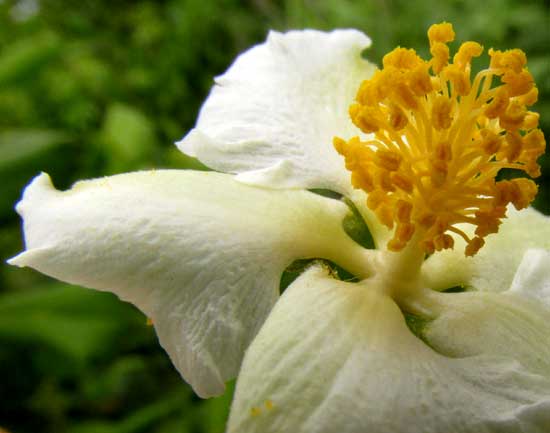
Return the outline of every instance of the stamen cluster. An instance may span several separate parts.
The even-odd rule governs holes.
[[[455,36],[451,24],[441,23],[430,27],[428,34],[432,58],[428,61],[421,59],[413,49],[397,48],[383,58],[383,68],[361,84],[354,103],[349,110],[352,121],[368,138],[354,137],[347,141],[336,137],[333,142],[336,150],[345,157],[346,168],[351,171],[352,186],[368,193],[367,205],[389,229],[395,228],[393,237],[388,244],[388,250],[401,251],[414,235],[421,248],[428,253],[454,247],[453,232],[464,238],[467,244],[465,254],[472,257],[483,246],[485,236],[497,232],[510,202],[518,209],[526,208],[536,195],[537,187],[533,181],[525,178],[496,181],[496,175],[504,168],[521,170],[533,178],[541,175],[537,159],[545,150],[545,139],[538,125],[539,115],[526,109],[537,101],[538,92],[531,75],[526,68],[526,55],[519,49],[505,51],[489,50],[490,65],[471,80],[471,60],[481,55],[484,47],[472,41],[462,43],[451,64],[448,44]],[[476,226],[474,237],[470,237],[456,225],[467,222]]]

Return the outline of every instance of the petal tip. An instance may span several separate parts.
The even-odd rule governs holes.
[[[19,254],[7,260],[6,259],[6,263],[10,265],[19,267],[21,268],[26,266],[26,262],[24,258],[26,255],[26,251],[24,251]]]
[[[197,157],[196,146],[197,148],[198,141],[202,139],[203,134],[195,128],[193,128],[181,139],[175,143],[176,147],[184,154],[192,157]]]
[[[26,267],[35,267],[33,265],[39,262],[41,257],[44,257],[43,254],[47,249],[45,248],[35,248],[23,251],[17,255],[5,261],[7,264],[21,268]]]
[[[42,201],[53,193],[57,192],[53,184],[50,176],[46,172],[41,172],[40,174],[34,177],[24,191],[21,200],[17,203],[15,208],[19,215],[23,216],[23,215],[30,202],[35,203]]]

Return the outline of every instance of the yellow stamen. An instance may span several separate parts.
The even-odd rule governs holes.
[[[368,193],[367,205],[387,228],[395,229],[393,238],[388,243],[388,250],[400,251],[413,239],[427,253],[454,247],[454,240],[450,233],[455,233],[467,242],[465,255],[475,255],[484,244],[486,235],[497,232],[509,202],[519,209],[527,207],[536,196],[537,186],[533,181],[525,178],[497,181],[496,176],[502,168],[522,170],[532,177],[541,175],[537,159],[545,150],[545,138],[538,127],[539,115],[526,109],[537,101],[538,93],[531,75],[526,68],[527,58],[519,49],[504,51],[489,49],[490,66],[470,79],[472,59],[481,55],[483,48],[478,42],[468,41],[461,45],[451,64],[448,44],[455,36],[451,23],[433,25],[428,32],[432,57],[429,61],[422,60],[413,49],[397,48],[383,58],[383,68],[361,84],[354,103],[349,110],[352,121],[369,138],[334,139],[334,148],[345,158],[346,168],[351,171],[352,186]],[[456,226],[468,222],[476,227],[474,237],[470,237]]]

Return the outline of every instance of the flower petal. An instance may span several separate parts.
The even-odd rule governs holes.
[[[286,290],[248,350],[239,377],[228,429],[228,433],[334,433],[442,433],[488,433],[507,432],[542,433],[550,421],[550,379],[528,371],[512,358],[484,355],[462,358],[450,358],[435,352],[410,332],[398,307],[390,298],[367,284],[352,284],[330,279],[322,269],[313,267]]]
[[[209,167],[224,172],[239,173],[238,179],[244,182],[279,188],[327,188],[346,194],[351,188],[349,173],[345,169],[343,160],[334,149],[331,142],[335,135],[346,137],[357,135],[361,132],[351,124],[348,109],[362,80],[374,73],[374,66],[361,58],[361,52],[372,43],[367,36],[357,30],[336,30],[329,33],[313,30],[284,33],[270,32],[267,41],[250,49],[238,57],[226,73],[216,79],[216,83],[201,110],[196,127],[177,145],[183,152],[196,157]]]
[[[516,273],[509,292],[517,293],[536,299],[550,306],[550,251],[541,249],[530,249],[525,253]]]
[[[469,357],[481,355],[494,355],[516,360],[529,371],[545,377],[550,380],[550,307],[534,299],[529,299],[518,293],[508,291],[503,293],[477,292],[434,294],[434,299],[439,305],[438,317],[427,325],[423,333],[429,344],[439,352],[450,357]],[[550,386],[547,391],[550,397]]]
[[[447,250],[435,253],[424,263],[423,272],[426,286],[438,290],[442,290],[455,286],[462,285],[485,291],[504,291],[509,289],[525,252],[531,248],[541,248],[550,251],[550,217],[546,216],[532,208],[517,211],[510,206],[507,211],[507,217],[503,222],[498,233],[490,235],[486,238],[486,245],[473,257],[464,257],[464,241],[456,238],[454,250]]]
[[[222,174],[163,170],[127,174],[77,183],[69,192],[56,191],[47,175],[39,175],[26,190],[17,210],[23,217],[27,250],[10,260],[11,264],[31,267],[56,278],[101,290],[108,290],[135,304],[153,320],[161,343],[182,375],[202,397],[223,393],[224,382],[236,375],[244,352],[276,300],[282,271],[295,259],[305,257],[326,257],[346,264],[346,256],[364,260],[361,248],[347,237],[340,224],[347,211],[345,204],[304,191],[279,191],[256,188],[238,183],[231,176]]]

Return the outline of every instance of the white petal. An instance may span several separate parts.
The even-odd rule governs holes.
[[[541,249],[530,249],[525,253],[516,273],[510,289],[511,292],[536,299],[550,306],[550,251]]]
[[[350,191],[350,174],[345,170],[343,160],[332,147],[332,140],[335,135],[345,138],[357,135],[361,132],[349,121],[348,109],[362,80],[369,77],[374,71],[374,66],[361,58],[361,52],[372,43],[367,36],[356,30],[336,30],[329,33],[311,30],[284,33],[270,32],[267,41],[250,49],[238,57],[226,73],[216,79],[216,83],[201,110],[197,125],[178,145],[183,152],[196,157],[210,167],[220,171],[240,174],[239,181],[278,188],[296,187],[303,188],[328,188],[345,194]]]
[[[451,357],[470,357],[483,354],[501,356],[517,361],[529,371],[550,379],[550,307],[534,299],[529,299],[518,293],[508,291],[503,293],[475,292],[441,294],[437,293],[433,295],[441,305],[437,318],[424,329],[423,334],[432,346],[441,353]],[[547,391],[550,397],[550,386]]]
[[[504,357],[483,355],[463,358],[448,358],[433,351],[409,331],[399,309],[391,299],[367,284],[352,284],[331,280],[320,268],[312,268],[287,289],[248,350],[239,377],[228,429],[229,433],[363,433],[367,432],[386,433],[543,433],[550,420],[550,379],[529,372],[515,360]]]
[[[550,251],[550,217],[546,216],[532,208],[517,211],[510,206],[507,211],[508,216],[503,222],[498,233],[490,235],[486,238],[486,245],[473,257],[469,258],[464,256],[464,244],[462,240],[455,239],[455,246],[453,250],[446,250],[434,254],[424,263],[423,272],[427,286],[436,289],[441,290],[460,285],[486,291],[504,291],[510,288],[516,272],[525,252],[532,248],[541,248]]]
[[[133,173],[77,183],[69,192],[56,191],[47,175],[39,175],[26,190],[17,210],[23,217],[27,250],[11,260],[11,264],[32,267],[48,275],[73,283],[102,290],[108,290],[135,304],[152,318],[162,344],[183,376],[202,397],[223,393],[225,381],[236,375],[244,352],[276,300],[281,273],[294,259],[302,257],[325,257],[336,261],[356,255],[361,260],[361,249],[342,232],[341,221],[347,210],[345,204],[304,191],[275,191],[246,186],[223,174],[168,170]]]

